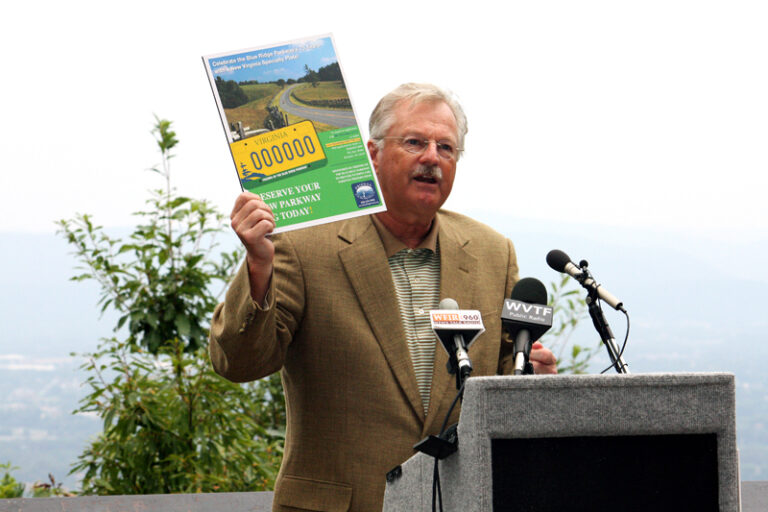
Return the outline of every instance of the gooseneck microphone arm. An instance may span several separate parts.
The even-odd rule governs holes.
[[[598,287],[587,287],[587,297],[588,311],[594,326],[601,338],[606,348],[611,362],[617,373],[626,374],[630,373],[628,366],[622,356],[609,325],[598,303],[599,296],[598,291]],[[582,272],[591,279],[591,275],[587,269],[587,262],[582,260],[583,265],[581,268]]]
[[[578,266],[572,262],[567,254],[559,250],[552,250],[547,255],[546,260],[550,267],[558,272],[567,273],[579,282],[587,291],[587,298],[588,310],[594,326],[607,350],[612,365],[618,373],[629,374],[629,369],[615,341],[614,336],[598,302],[601,299],[617,310],[627,313],[622,302],[599,285],[588,270],[588,264],[587,260],[582,260]]]

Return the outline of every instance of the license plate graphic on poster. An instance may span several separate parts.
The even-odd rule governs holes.
[[[307,120],[243,140],[234,142],[230,146],[243,187],[254,191],[260,184],[301,172],[322,167],[327,163],[327,158],[312,122]]]

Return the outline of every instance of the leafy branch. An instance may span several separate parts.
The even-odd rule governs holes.
[[[579,296],[581,290],[570,285],[575,282],[569,276],[564,274],[560,281],[554,281],[550,283],[549,298],[549,306],[553,306],[553,327],[543,336],[542,341],[557,357],[559,373],[585,374],[590,361],[596,354],[600,346],[599,340],[595,346],[587,347],[571,342],[571,338],[578,324],[587,317],[587,308],[585,299]]]

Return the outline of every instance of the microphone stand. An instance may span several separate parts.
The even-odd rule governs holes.
[[[439,435],[430,435],[413,446],[416,451],[422,452],[437,459],[444,459],[458,450],[457,424],[447,428],[444,422]],[[449,353],[449,359],[447,366],[448,374],[455,374],[456,380],[457,394],[450,409],[452,410],[457,400],[463,400],[464,385],[473,369],[462,336],[454,335],[454,341],[456,348],[456,353]],[[445,419],[446,423],[450,414],[450,410]]]
[[[606,319],[601,309],[598,304],[598,286],[585,286],[588,294],[586,301],[588,305],[588,310],[594,326],[599,334],[607,350],[611,362],[617,373],[624,374],[630,374],[627,363],[625,362],[615,341],[614,336]],[[586,279],[594,279],[588,270],[588,263],[585,259],[580,262],[582,272],[581,276],[576,278],[582,285]]]
[[[530,346],[530,342],[527,342],[529,346],[527,347],[527,351],[521,351],[517,352],[515,356],[514,369],[514,375],[533,375],[534,373],[533,365],[529,360]]]
[[[454,335],[454,343],[456,347],[456,352],[449,359],[449,373],[456,373],[456,385],[457,391],[460,391],[463,397],[463,385],[468,377],[469,377],[473,369],[462,335]]]

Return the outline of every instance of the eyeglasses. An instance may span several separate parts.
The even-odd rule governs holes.
[[[409,136],[407,137],[384,137],[381,139],[389,139],[399,141],[400,145],[405,151],[416,154],[421,154],[434,142],[439,156],[445,159],[456,159],[463,149],[455,147],[450,141],[439,141],[428,139],[421,139],[417,137]]]

